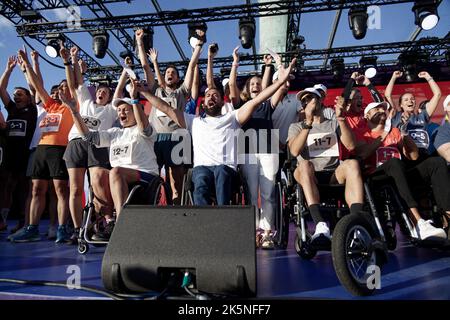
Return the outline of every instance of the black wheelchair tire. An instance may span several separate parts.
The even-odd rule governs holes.
[[[296,235],[294,245],[296,252],[301,258],[306,260],[310,260],[316,256],[317,252],[317,251],[313,249],[307,244],[309,241],[310,236],[308,232],[306,233],[307,239],[307,243],[302,243],[301,239],[297,233]]]

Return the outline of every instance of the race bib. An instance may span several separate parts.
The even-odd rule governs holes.
[[[117,162],[115,163],[126,164],[131,164],[132,156],[132,144],[127,144],[123,145],[119,145],[111,146],[110,149],[110,162],[112,163]]]
[[[427,131],[422,129],[411,129],[413,130],[408,130],[408,132],[410,136],[415,143],[418,148],[421,148],[428,149],[429,145],[429,136]]]
[[[174,109],[176,109],[177,105],[176,100],[175,98],[170,98],[166,97],[164,98],[160,98],[163,100],[167,103]],[[167,115],[158,109],[156,111],[156,116],[159,117],[167,117]]]
[[[398,149],[394,147],[381,147],[377,149],[376,154],[376,166],[378,167],[385,163],[391,159],[396,158],[401,160],[401,155]]]
[[[23,137],[26,135],[27,121],[25,120],[18,120],[12,119],[14,120],[7,120],[9,129],[8,134],[10,136]]]
[[[101,123],[101,120],[97,118],[88,116],[84,117],[82,117],[84,122],[89,129],[93,130],[97,130]]]
[[[54,132],[58,132],[60,127],[62,116],[62,114],[46,114],[46,115],[42,120],[39,125],[40,128],[42,133]]]
[[[307,145],[310,158],[323,157],[339,157],[339,153],[338,142],[336,133],[332,132],[333,133],[317,133],[309,134],[307,140]]]

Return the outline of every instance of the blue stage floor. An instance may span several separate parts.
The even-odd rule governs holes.
[[[257,281],[259,298],[314,299],[362,299],[352,297],[340,284],[335,274],[330,252],[321,252],[311,261],[302,260],[296,253],[293,247],[294,227],[292,224],[288,250],[257,251]],[[100,273],[104,248],[91,246],[88,254],[82,255],[78,254],[76,247],[63,244],[58,245],[48,240],[32,243],[11,243],[6,241],[7,233],[0,233],[0,278],[10,278],[26,280],[39,280],[65,282],[71,274],[67,273],[68,267],[72,265],[79,266],[81,274],[81,285],[103,289]],[[424,248],[417,248],[405,241],[398,231],[399,241],[398,248],[389,255],[389,262],[382,268],[381,289],[376,291],[375,295],[364,299],[450,299],[450,252]],[[0,283],[0,299],[107,299],[100,295],[88,292],[63,288],[33,286],[5,283]],[[46,222],[42,223],[40,232],[45,239]]]

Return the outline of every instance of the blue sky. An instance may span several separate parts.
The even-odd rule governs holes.
[[[402,4],[381,6],[381,29],[369,29],[365,38],[361,40],[354,40],[348,25],[347,10],[343,11],[334,43],[334,47],[406,41],[416,28],[412,9],[413,3],[406,3]],[[336,11],[301,14],[300,34],[305,37],[305,45],[310,49],[326,49],[329,35]],[[220,48],[218,56],[230,56],[234,47],[240,44],[238,37],[238,20],[228,20],[227,21],[209,22],[207,36],[209,43],[217,42]],[[24,42],[16,35],[14,26],[7,20],[0,16],[0,69],[4,70],[8,56],[14,55]],[[245,0],[216,0],[212,1],[204,0],[189,1],[171,0],[159,0],[162,10],[172,10],[225,6],[245,3]],[[154,47],[159,49],[159,61],[171,61],[180,60],[180,57],[168,35],[164,27],[156,27],[154,37]],[[115,16],[156,11],[150,1],[134,0],[129,4],[124,2],[106,5]],[[436,27],[429,31],[422,31],[419,37],[430,36],[444,37],[450,31],[450,0],[443,0],[439,8],[440,21]],[[41,60],[41,67],[46,87],[47,88],[64,78],[63,69],[56,68]],[[191,55],[191,50],[187,40],[187,25],[173,25],[172,28],[187,57]],[[73,33],[68,36],[86,51],[93,56],[91,35],[84,33]],[[45,10],[43,14],[49,21],[64,21],[67,17],[65,9]],[[26,85],[22,73],[17,70],[13,74],[10,81],[10,87]],[[110,49],[118,56],[124,49],[114,38],[110,37]],[[85,7],[81,7],[81,17],[86,18],[93,18],[93,14]],[[107,55],[104,59],[97,59],[101,65],[109,65],[114,63]],[[45,55],[43,46],[31,40],[30,43],[34,45],[41,55]],[[257,20],[256,46],[259,51],[258,18]],[[395,56],[385,56],[378,59],[383,60],[395,58]],[[51,60],[62,66],[61,58]],[[252,53],[252,49],[246,50],[240,48],[242,53]],[[206,58],[206,49],[201,56]],[[349,59],[345,62],[354,62]]]

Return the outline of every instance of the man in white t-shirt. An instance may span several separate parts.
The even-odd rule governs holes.
[[[148,92],[141,90],[141,92],[149,102],[163,112],[181,127],[187,128],[192,135],[194,155],[193,183],[194,187],[194,205],[206,205],[211,204],[211,197],[214,189],[218,205],[230,205],[232,190],[232,181],[236,173],[237,160],[235,140],[237,136],[236,130],[249,120],[253,112],[257,109],[259,105],[271,97],[284,83],[297,59],[294,59],[287,69],[281,67],[279,71],[279,81],[263,90],[258,96],[250,100],[238,109],[223,115],[221,110],[224,106],[223,93],[219,88],[211,88],[206,92],[204,106],[206,117],[201,117],[188,114],[172,108],[166,103],[161,104],[157,98]]]

